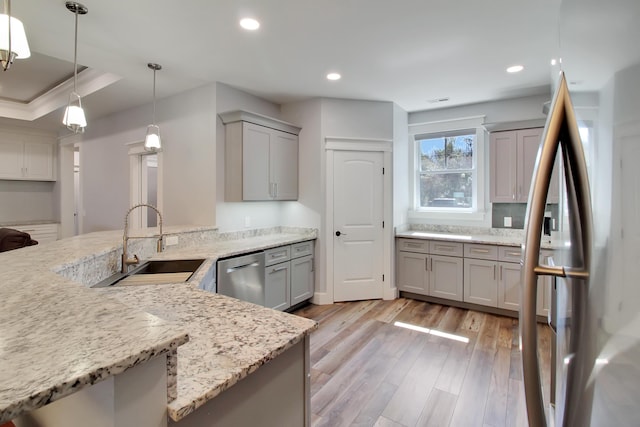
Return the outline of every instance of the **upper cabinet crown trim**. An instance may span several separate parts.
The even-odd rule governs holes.
[[[225,125],[231,123],[242,121],[247,122],[266,127],[285,132],[295,135],[299,135],[301,127],[281,120],[272,118],[267,116],[252,112],[239,110],[220,113],[219,116]]]

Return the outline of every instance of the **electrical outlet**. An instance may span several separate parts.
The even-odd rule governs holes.
[[[251,217],[249,216],[245,216],[245,227],[250,227],[251,225]]]
[[[175,236],[167,236],[166,239],[166,246],[168,246],[177,245],[179,242],[179,237],[174,235]]]
[[[512,217],[504,217],[504,227],[512,227]]]

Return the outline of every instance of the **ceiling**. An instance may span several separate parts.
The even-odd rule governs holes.
[[[78,61],[94,72],[93,77],[108,76],[109,83],[83,98],[89,120],[152,101],[152,73],[145,64],[155,61],[164,67],[157,75],[157,95],[161,98],[212,82],[222,82],[278,103],[283,103],[313,97],[325,97],[393,101],[408,112],[550,92],[550,61],[557,50],[557,24],[560,0],[515,1],[439,0],[330,0],[324,1],[302,0],[188,0],[181,2],[161,0],[83,0],[90,13],[79,17]],[[46,70],[50,81],[72,72],[74,17],[66,8],[63,0],[13,1],[12,14],[24,22],[33,58],[16,62],[12,69],[0,75],[0,98],[15,97],[11,90],[20,87],[34,94],[42,94],[44,77],[28,69]],[[34,120],[32,124],[44,127],[58,127],[66,97],[49,105],[51,111]],[[256,17],[262,24],[258,31],[246,32],[237,23],[244,16]],[[505,68],[520,63],[526,68],[521,73],[507,74]],[[343,79],[331,83],[325,77],[329,71],[341,72]],[[441,98],[450,98],[438,104],[429,101]]]

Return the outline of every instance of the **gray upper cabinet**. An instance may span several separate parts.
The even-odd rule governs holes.
[[[289,123],[245,111],[233,111],[219,114],[225,126],[225,200],[233,202],[242,201],[298,200],[298,135],[301,128]]]
[[[490,145],[491,164],[490,171],[490,197],[492,203],[527,203],[538,150],[543,132],[543,128],[533,128],[529,129],[495,132],[491,132]],[[558,203],[559,197],[559,187],[556,163],[550,187],[548,201],[552,203]]]

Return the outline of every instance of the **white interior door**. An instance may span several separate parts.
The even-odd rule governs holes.
[[[333,263],[334,269],[334,301],[377,299],[383,297],[383,274],[384,270],[383,251],[383,152],[345,151],[334,151],[333,205],[334,209]]]

